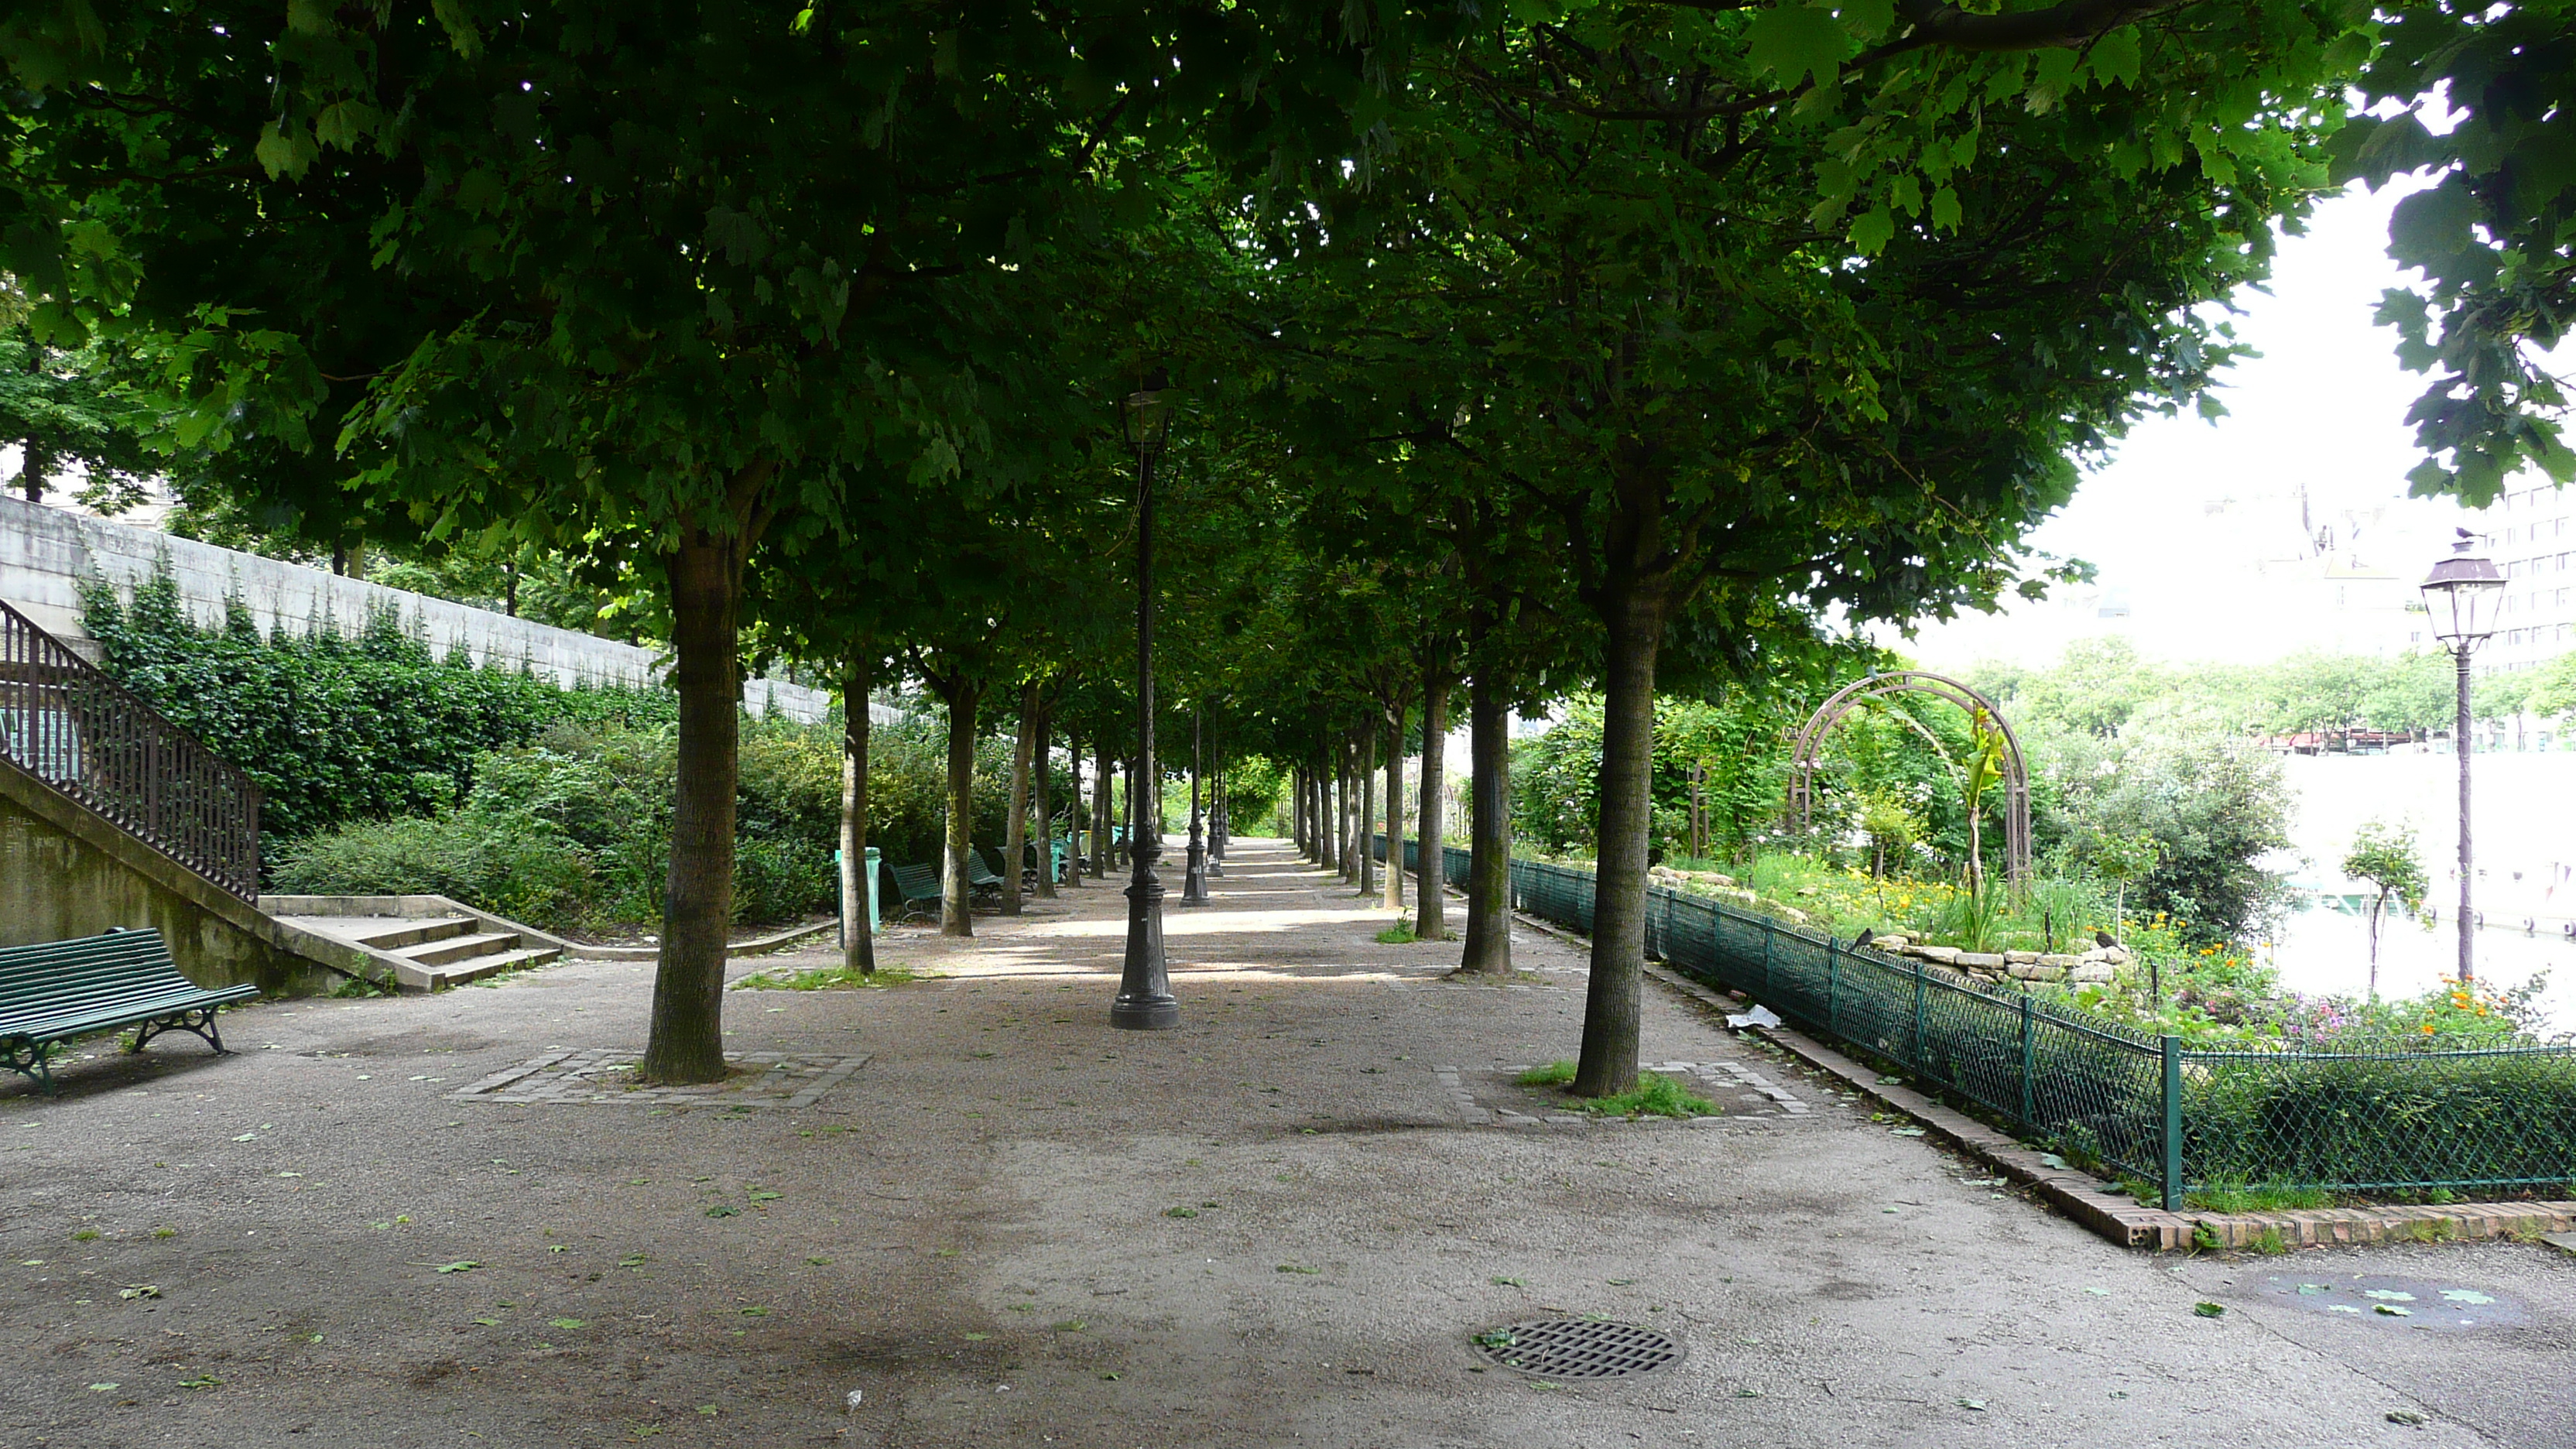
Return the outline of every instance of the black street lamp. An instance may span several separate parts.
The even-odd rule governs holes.
[[[1190,828],[1186,859],[1183,901],[1184,906],[1202,906],[1210,903],[1207,884],[1208,864],[1201,812],[1202,744],[1200,716],[1194,709]]]
[[[2465,983],[2473,980],[2473,940],[2471,798],[2471,656],[2476,648],[2494,633],[2496,608],[2506,581],[2490,559],[2469,553],[2475,537],[2462,528],[2452,556],[2438,562],[2421,587],[2435,636],[2454,657],[2456,676],[2455,751],[2458,765],[2458,980]]]
[[[1154,463],[1166,444],[1175,403],[1165,373],[1158,368],[1123,402],[1122,419],[1125,435],[1138,460],[1137,562],[1138,572],[1137,654],[1138,754],[1134,775],[1130,854],[1133,866],[1126,894],[1130,902],[1121,987],[1111,1007],[1111,1026],[1131,1030],[1172,1029],[1179,1025],[1178,1002],[1170,992],[1162,923],[1163,886],[1153,869],[1161,853],[1161,814],[1159,796],[1152,650],[1154,613],[1152,563]]]

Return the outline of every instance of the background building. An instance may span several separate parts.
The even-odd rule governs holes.
[[[2576,648],[2576,491],[2543,481],[2537,486],[2508,490],[2489,522],[2488,550],[2507,578],[2497,633],[2482,652],[2483,669],[2506,673],[2536,667]]]

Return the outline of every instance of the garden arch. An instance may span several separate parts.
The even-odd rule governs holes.
[[[1793,750],[1787,807],[1787,825],[1794,831],[1812,830],[1815,795],[1813,778],[1825,740],[1842,720],[1864,701],[1905,693],[1926,694],[1948,701],[1975,716],[1980,710],[1993,721],[2004,740],[2006,803],[2005,811],[2007,879],[2025,880],[2031,872],[2028,777],[2023,753],[2016,736],[1993,702],[1960,681],[1916,669],[1877,672],[1839,690],[1820,707],[1800,731]]]

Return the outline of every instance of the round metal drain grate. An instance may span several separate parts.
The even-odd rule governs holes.
[[[1517,1323],[1475,1335],[1471,1341],[1479,1354],[1494,1363],[1532,1375],[1555,1379],[1601,1379],[1640,1375],[1662,1369],[1681,1358],[1681,1346],[1669,1336],[1641,1326],[1608,1321],[1557,1319]]]

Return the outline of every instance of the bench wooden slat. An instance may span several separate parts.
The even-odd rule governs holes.
[[[129,1024],[177,1012],[253,998],[260,994],[256,986],[241,986],[214,992],[170,993],[109,1003],[68,1004],[39,1016],[11,1016],[0,1019],[0,1035],[35,1040],[58,1040],[113,1026]]]

